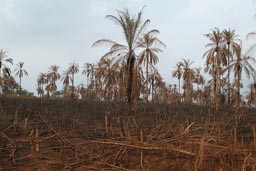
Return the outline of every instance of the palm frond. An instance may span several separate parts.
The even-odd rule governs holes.
[[[92,44],[92,47],[100,46],[105,45],[103,46],[107,45],[111,45],[111,46],[117,43],[113,41],[108,39],[101,39],[99,40],[98,40]]]

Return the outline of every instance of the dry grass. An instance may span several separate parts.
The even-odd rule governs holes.
[[[101,170],[169,170],[208,170],[212,171],[219,170],[252,170],[256,168],[255,131],[256,118],[254,110],[244,109],[240,111],[224,111],[216,112],[210,108],[194,106],[150,105],[139,104],[137,114],[135,118],[122,112],[126,107],[121,104],[74,101],[75,102],[65,101],[30,101],[24,100],[22,107],[12,99],[8,99],[1,114],[9,121],[1,131],[0,148],[0,163],[5,169],[34,170],[41,168],[48,170]],[[25,118],[27,118],[26,125],[28,133],[24,129]],[[241,112],[247,114],[237,119]],[[14,132],[15,122],[17,126]]]

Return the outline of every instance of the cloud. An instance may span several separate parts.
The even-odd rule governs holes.
[[[205,18],[208,16],[215,17],[213,16],[218,16],[222,13],[228,14],[229,11],[240,6],[242,2],[239,0],[224,0],[226,1],[220,0],[190,0],[187,6],[184,10],[183,12],[189,16],[196,17]]]
[[[8,17],[13,16],[13,7],[14,5],[12,1],[2,1],[2,3],[0,7],[0,11],[3,16]]]

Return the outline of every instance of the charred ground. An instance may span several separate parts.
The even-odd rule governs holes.
[[[1,105],[0,166],[5,170],[144,170],[179,170],[183,171],[196,170],[254,170],[256,166],[256,110],[247,108],[235,109],[223,108],[216,112],[213,108],[194,105],[178,104],[180,105],[141,103],[137,104],[136,116],[128,116],[128,107],[125,103],[85,101],[80,100],[17,98],[1,98]]]

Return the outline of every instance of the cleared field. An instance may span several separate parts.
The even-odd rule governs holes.
[[[254,109],[243,108],[238,110],[220,109],[218,112],[211,108],[192,105],[143,104],[138,104],[136,116],[128,116],[127,111],[127,105],[120,103],[114,103],[73,100],[54,100],[6,98],[2,99],[0,133],[0,165],[5,170],[124,170],[148,170],[152,171],[167,170],[178,170],[183,171],[198,170],[235,170],[250,171],[256,169],[256,118]]]

